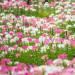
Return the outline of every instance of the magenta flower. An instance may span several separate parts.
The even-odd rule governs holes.
[[[9,33],[10,35],[14,35],[14,31],[10,31]]]
[[[26,39],[30,42],[32,42],[32,38],[28,38]]]
[[[2,66],[1,71],[4,73],[10,72],[8,71],[10,70],[8,66]]]
[[[5,46],[1,46],[0,49],[1,50],[8,51],[8,46],[4,45]]]
[[[23,33],[21,32],[17,32],[17,37],[19,38],[23,38]]]
[[[1,64],[4,65],[8,64],[12,61],[9,59],[5,58],[1,60]]]
[[[67,58],[67,54],[60,54],[59,53],[58,58],[63,59]]]
[[[27,49],[29,47],[27,46],[22,46],[23,49]]]

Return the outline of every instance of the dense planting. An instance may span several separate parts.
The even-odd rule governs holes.
[[[38,4],[40,5],[33,5],[35,4],[28,5],[25,1],[21,1],[15,0],[17,1],[9,1],[2,3],[0,3],[0,42],[0,74],[3,75],[7,74],[8,75],[74,75],[75,73],[75,34],[75,3],[73,2],[66,1],[61,1],[57,2],[57,1],[52,2],[43,4],[44,5]]]

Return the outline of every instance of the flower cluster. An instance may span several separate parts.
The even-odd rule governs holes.
[[[35,75],[33,74],[40,75],[44,75],[42,74],[49,75],[66,75],[66,74],[70,75],[74,75],[75,73],[75,58],[71,59],[73,60],[68,60],[64,58],[63,60],[60,58],[53,60],[48,60],[46,63],[46,65],[39,66],[35,65],[28,65],[24,63],[14,62],[14,66],[11,66],[12,62],[13,63],[10,59],[5,58],[1,60],[0,63],[1,63],[0,68],[0,74],[3,75],[10,75],[8,74],[15,75]],[[62,54],[61,56],[65,57],[66,56]],[[58,58],[60,56],[59,54]]]

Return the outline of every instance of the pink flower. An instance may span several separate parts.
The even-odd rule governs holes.
[[[7,25],[3,25],[2,28],[3,29],[7,29],[9,27]]]
[[[1,45],[0,50],[8,51],[8,46],[6,45],[2,46]]]
[[[63,43],[64,41],[64,39],[62,38],[58,38],[56,39],[55,39],[57,43]]]
[[[2,32],[4,35],[6,33],[6,29],[3,29]]]
[[[29,47],[27,46],[22,46],[23,49],[27,49]]]
[[[49,17],[48,21],[53,24],[55,23],[55,19],[53,17]]]
[[[48,40],[47,38],[44,42],[45,45],[48,45],[50,42],[49,38]]]
[[[59,34],[63,32],[63,30],[59,28],[56,28],[55,31],[55,33],[59,33]]]
[[[55,2],[51,2],[50,5],[51,7],[55,7],[56,5],[56,3]]]
[[[17,58],[21,56],[21,54],[20,53],[16,53],[15,57],[16,55],[16,59]]]
[[[75,13],[75,10],[70,11],[74,13]]]
[[[50,73],[47,75],[60,75],[59,72],[55,72],[57,73]]]
[[[23,75],[34,75],[32,73],[28,72],[27,72]]]
[[[17,42],[17,44],[21,43],[22,41],[20,38]]]
[[[34,41],[35,43],[39,43],[39,39],[35,39]]]
[[[63,59],[67,58],[67,54],[60,54],[59,53],[58,58]]]
[[[75,47],[75,39],[71,39],[70,42],[71,45]]]
[[[14,31],[10,31],[9,33],[10,35],[14,35]]]
[[[12,2],[7,2],[3,4],[2,5],[3,10],[4,9],[8,9],[12,4]]]
[[[18,2],[21,0],[16,0]]]
[[[75,75],[75,69],[73,68],[68,68],[67,70],[66,68],[62,74],[63,75]]]
[[[5,73],[9,72],[10,68],[7,66],[2,66],[1,69],[2,72]]]
[[[6,58],[5,58],[1,60],[1,64],[4,65],[5,65],[11,62],[11,60]]]
[[[19,6],[22,7],[27,7],[28,6],[26,2],[24,1],[22,2],[20,2]]]
[[[71,10],[72,15],[75,15],[75,10]]]
[[[75,6],[75,3],[72,3],[72,6]]]
[[[60,19],[65,19],[65,17],[66,19],[65,14],[59,14],[58,17]]]
[[[71,65],[75,64],[75,58],[74,58],[70,61],[70,65]]]
[[[26,39],[30,42],[32,42],[32,38],[30,38]]]
[[[61,0],[63,2],[66,0]]]
[[[53,64],[53,61],[52,60],[48,60],[47,63],[49,65]]]
[[[32,46],[32,50],[35,50],[39,47],[36,46]]]
[[[27,66],[23,63],[18,63],[20,64],[17,64],[16,68],[13,70],[17,71],[21,71]]]
[[[18,47],[18,45],[15,45],[13,47],[15,51]]]
[[[19,38],[23,38],[23,33],[21,32],[17,32],[18,39]]]

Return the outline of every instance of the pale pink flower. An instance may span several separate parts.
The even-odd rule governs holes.
[[[71,45],[75,47],[75,39],[71,39],[70,42]]]
[[[47,63],[49,65],[53,64],[53,61],[52,60],[48,60]]]
[[[75,3],[72,3],[72,6],[75,6]]]
[[[62,38],[58,38],[54,40],[58,43],[63,43],[64,41],[64,39]]]
[[[45,45],[48,45],[50,42],[49,38],[48,40],[47,38],[44,42]]]
[[[20,2],[19,6],[22,7],[27,7],[28,6],[26,2],[22,1],[24,2]]]
[[[53,17],[49,17],[48,20],[50,23],[54,24],[55,23],[55,19]]]
[[[16,55],[16,59],[17,58],[21,56],[21,54],[20,53],[16,53],[15,57]]]
[[[65,19],[66,17],[66,15],[64,14],[59,14],[58,17],[60,19]]]
[[[52,2],[49,4],[51,7],[55,7],[56,5],[56,3],[54,2]]]
[[[59,72],[54,72],[56,73],[50,73],[47,75],[60,75]]]

